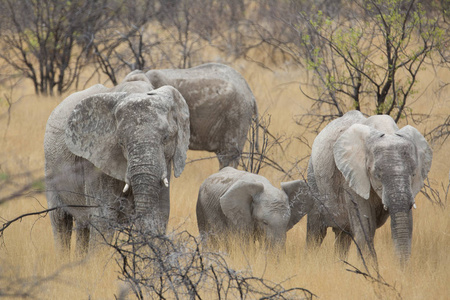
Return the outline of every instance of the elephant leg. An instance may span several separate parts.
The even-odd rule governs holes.
[[[91,176],[88,184],[85,187],[85,193],[88,204],[97,207],[92,209],[89,219],[86,224],[88,224],[86,231],[82,232],[80,238],[84,239],[83,235],[86,235],[89,231],[89,252],[94,251],[101,244],[110,244],[114,236],[114,232],[117,228],[120,214],[120,209],[123,185],[124,184],[120,181],[103,174],[99,174],[96,170],[95,176]]]
[[[307,249],[313,249],[321,245],[327,233],[327,226],[325,222],[324,217],[318,210],[318,206],[320,206],[323,202],[319,195],[318,189],[315,178],[312,160],[310,160],[308,167],[308,185],[310,186],[313,198],[315,203],[314,206],[308,214],[307,217]]]
[[[76,243],[77,255],[80,259],[81,258],[85,257],[88,251],[89,245],[89,240],[90,234],[89,225],[84,223],[80,223],[82,224],[77,224],[76,233]]]
[[[341,260],[345,260],[347,257],[350,246],[352,241],[351,237],[348,232],[343,231],[339,229],[333,229],[333,230],[335,234],[335,253],[339,256]]]
[[[375,234],[376,226],[376,217],[374,212],[371,207],[371,199],[368,200],[360,198],[351,192],[346,198],[349,215],[350,220],[351,230],[354,235],[355,242],[359,252],[360,251],[364,254],[369,254],[372,258],[376,258],[376,255],[373,242]]]
[[[162,232],[166,232],[167,226],[168,226],[170,211],[170,188],[168,187],[163,186],[161,189],[160,196],[159,211],[160,209],[160,219],[162,223],[161,225],[162,227]]]
[[[219,162],[219,169],[229,166],[234,168],[238,167],[241,156],[241,150],[238,149],[238,146],[232,146],[225,149],[220,150],[216,152]]]
[[[55,244],[57,251],[62,256],[68,256],[70,252],[70,244],[73,225],[73,217],[62,209],[59,208],[49,213],[55,240]]]
[[[316,211],[312,211],[308,214],[307,221],[307,249],[310,250],[320,247],[327,233],[327,227],[325,224],[323,219],[320,214]]]
[[[162,223],[161,226],[162,226],[161,231],[165,233],[168,225],[170,214],[170,186],[171,170],[170,166],[173,165],[169,162],[170,163],[167,163],[168,168],[167,169],[167,177],[169,180],[169,187],[162,185],[160,193],[159,202],[159,209],[160,217],[159,217]]]

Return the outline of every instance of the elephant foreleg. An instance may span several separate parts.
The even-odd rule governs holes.
[[[236,147],[231,147],[226,149],[220,150],[216,152],[219,162],[219,169],[221,169],[228,166],[235,168],[237,168],[239,164],[240,159],[242,150],[238,149],[237,145]]]
[[[80,259],[81,258],[85,257],[88,251],[89,243],[90,232],[89,227],[87,224],[77,224],[76,235],[76,245],[77,255]]]
[[[306,245],[308,250],[311,250],[320,246],[322,243],[327,233],[327,228],[324,223],[320,215],[316,212],[311,211],[308,215],[307,220],[307,236]]]
[[[164,185],[161,189],[160,196],[159,211],[160,209],[160,219],[162,223],[161,225],[162,227],[162,232],[166,232],[166,231],[168,224],[170,213],[170,187],[165,187]]]
[[[348,253],[351,243],[352,240],[350,234],[347,232],[343,231],[339,229],[333,229],[333,230],[335,234],[335,253],[339,256],[341,260],[345,260],[347,257]]]
[[[56,249],[59,254],[63,256],[68,256],[70,252],[70,244],[73,225],[73,217],[61,209],[59,208],[49,213],[53,231],[55,242]]]
[[[374,240],[376,225],[375,221],[376,219],[373,209],[371,207],[371,200],[361,199],[357,196],[352,193],[348,193],[346,196],[346,201],[347,203],[352,234],[354,235],[355,242],[358,249],[363,254],[369,254],[371,257],[376,259],[376,255],[373,242]]]

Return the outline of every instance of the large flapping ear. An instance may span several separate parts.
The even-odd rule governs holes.
[[[370,134],[371,128],[365,125],[359,124],[354,124],[347,129],[337,140],[333,147],[334,160],[337,167],[343,175],[348,184],[357,194],[365,199],[368,199],[370,194],[370,180],[366,168],[366,154],[365,143],[366,139]]]
[[[418,165],[412,180],[412,191],[414,197],[420,191],[423,186],[423,182],[427,176],[431,168],[432,160],[432,150],[426,140],[420,132],[415,128],[409,125],[408,125],[396,132],[397,135],[405,137],[412,141],[415,145],[417,150],[418,158]]]
[[[178,90],[171,86],[164,86],[152,92],[148,94],[156,93],[160,94],[167,99],[165,99],[170,106],[171,114],[174,119],[177,126],[177,143],[175,153],[173,160],[174,176],[179,177],[184,169],[187,156],[187,151],[189,146],[190,132],[189,109],[184,98]]]
[[[306,181],[302,180],[295,180],[288,182],[282,182],[281,185],[282,190],[287,194],[289,201],[289,206],[291,210],[291,216],[288,225],[287,230],[289,230],[296,224],[300,221],[302,217],[306,215],[312,208],[314,203],[311,191]]]
[[[127,162],[124,156],[121,148],[117,141],[116,130],[116,121],[114,115],[114,109],[118,103],[126,97],[126,93],[103,93],[85,98],[75,107],[68,120],[65,135],[65,141],[69,150],[76,155],[84,158],[88,160],[108,175],[120,180],[125,180],[125,176],[127,168]]]
[[[220,205],[225,216],[235,225],[242,228],[249,228],[252,223],[252,207],[253,197],[264,190],[263,184],[259,182],[241,180],[237,180],[220,198]]]

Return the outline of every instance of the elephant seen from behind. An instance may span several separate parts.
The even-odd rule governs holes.
[[[200,188],[196,209],[198,226],[202,241],[207,245],[216,248],[223,243],[228,248],[228,239],[233,235],[240,237],[247,241],[258,241],[272,249],[279,249],[285,245],[287,231],[293,227],[306,213],[310,208],[305,206],[311,203],[309,188],[305,181],[299,180],[282,183],[282,190],[275,188],[265,177],[255,174],[227,167],[205,179]]]
[[[202,150],[216,153],[219,161],[220,169],[227,166],[237,167],[245,144],[253,115],[258,125],[258,110],[254,95],[246,81],[237,71],[230,67],[219,63],[210,63],[187,69],[173,69],[151,70],[146,73],[153,86],[157,88],[164,85],[171,85],[181,92],[189,107],[190,115],[190,133],[191,131],[189,150]],[[256,129],[256,142],[258,131]]]
[[[391,216],[391,233],[396,252],[402,265],[410,258],[413,221],[412,209],[415,205],[415,197],[420,190],[431,167],[432,151],[426,140],[418,130],[408,125],[399,129],[393,119],[386,115],[378,115],[367,118],[358,111],[351,111],[327,125],[314,140],[308,168],[308,182],[311,187],[315,201],[312,210],[308,212],[307,229],[307,242],[308,248],[320,245],[326,234],[327,227],[332,227],[336,235],[336,249],[345,258],[353,237],[358,246],[364,251],[376,255],[372,246],[376,229],[383,225]]]
[[[48,119],[44,141],[45,157],[45,168],[48,208],[60,207],[50,213],[56,247],[63,252],[69,252],[73,220],[77,223],[77,249],[84,254],[98,239],[98,234],[112,236],[109,222],[127,221],[135,216],[142,227],[153,231],[164,232],[168,221],[170,204],[168,187],[173,166],[175,178],[179,176],[184,169],[187,149],[189,144],[189,110],[184,98],[175,88],[168,85],[155,90],[143,72],[136,71],[129,74],[122,83],[111,89],[98,85],[69,96],[56,107]],[[88,205],[92,208],[69,207]]]

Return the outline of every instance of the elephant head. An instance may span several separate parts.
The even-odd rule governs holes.
[[[120,84],[119,84],[112,89],[112,92],[118,92],[137,93],[148,92],[154,89],[154,87],[148,78],[143,71],[139,70],[134,70],[127,75]]]
[[[336,166],[340,170],[349,186],[356,194],[367,200],[372,193],[381,199],[380,206],[387,210],[391,218],[391,230],[396,252],[402,262],[406,262],[409,258],[411,251],[412,225],[412,213],[411,209],[414,205],[414,198],[423,186],[423,182],[431,167],[432,151],[425,139],[416,129],[408,125],[399,130],[392,119],[385,116],[374,116],[366,120],[366,124],[355,124],[348,128],[339,138],[334,145],[333,149]],[[386,122],[385,117],[392,121]]]
[[[298,222],[305,213],[299,213],[302,209],[303,202],[299,194],[291,191],[295,190],[300,191],[300,187],[306,186],[305,182],[299,180],[284,184],[283,190],[278,189],[269,184],[264,184],[261,182],[246,179],[237,181],[220,197],[220,205],[223,213],[236,227],[243,228],[245,232],[253,234],[256,239],[263,241],[272,248],[278,248],[284,246],[286,239],[286,232]],[[286,190],[291,192],[288,196]]]
[[[167,220],[161,220],[161,215],[158,211],[159,195],[163,184],[167,186],[172,162],[175,177],[179,176],[184,169],[187,149],[189,144],[189,111],[184,99],[176,89],[169,86],[165,86],[147,93],[128,93],[120,92],[99,94],[85,98],[76,106],[68,120],[65,136],[66,145],[75,155],[85,158],[107,175],[122,181],[131,186],[135,201],[135,211],[137,216],[143,216],[148,220],[164,227]]]

